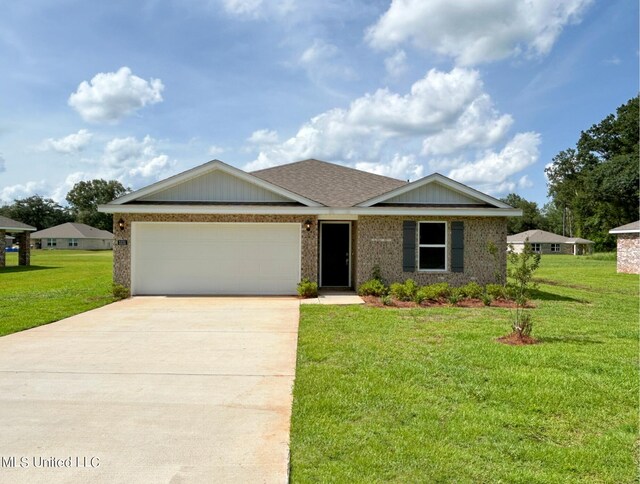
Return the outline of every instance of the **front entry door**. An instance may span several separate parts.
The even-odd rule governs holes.
[[[350,222],[321,222],[321,265],[321,286],[328,287],[346,287],[350,285]]]

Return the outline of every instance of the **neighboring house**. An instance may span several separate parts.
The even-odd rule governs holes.
[[[355,287],[372,277],[374,267],[379,266],[383,277],[389,282],[412,278],[421,284],[445,281],[457,286],[474,280],[481,284],[494,282],[496,272],[505,276],[506,255],[496,263],[487,249],[491,242],[506,252],[506,221],[508,216],[519,216],[521,212],[494,198],[439,174],[434,174],[411,183],[317,160],[307,160],[249,173],[215,160],[144,188],[99,207],[100,211],[114,214],[114,282],[131,288],[132,294],[296,294],[296,284],[303,278],[318,282],[321,287]]]
[[[636,274],[640,273],[640,221],[636,221],[610,230],[609,233],[617,235],[617,272],[622,273],[627,273]]]
[[[36,248],[43,249],[67,249],[90,250],[102,250],[111,249],[113,244],[113,234],[107,231],[98,229],[85,224],[69,222],[45,229],[31,234],[31,238],[34,242]]]
[[[19,265],[30,266],[30,232],[35,231],[36,227],[31,226],[21,222],[13,220],[4,216],[0,216],[0,267],[5,267],[6,263],[6,259],[5,257],[7,240],[5,235],[10,232],[16,236],[19,247],[18,262]]]
[[[507,243],[513,246],[514,251],[518,253],[522,252],[526,241],[531,245],[534,252],[545,254],[562,254],[583,255],[592,252],[594,242],[586,239],[578,238],[571,238],[541,230],[531,230],[512,235],[507,237]]]

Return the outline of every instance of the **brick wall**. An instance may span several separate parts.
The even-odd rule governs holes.
[[[636,274],[640,273],[640,241],[639,234],[629,233],[631,234],[619,234],[617,238],[617,272],[624,273]]]
[[[506,276],[506,242],[507,228],[506,217],[407,217],[385,216],[362,216],[358,218],[357,269],[356,286],[371,278],[373,268],[376,264],[380,266],[383,278],[388,282],[401,282],[410,277],[420,284],[430,284],[438,282],[448,282],[455,287],[473,281],[483,284],[496,282],[494,273],[499,272],[501,282]],[[448,221],[448,240],[451,241],[451,221],[464,221],[464,273],[444,272],[403,272],[402,263],[402,242],[403,232],[402,228],[404,220],[425,221]],[[498,267],[488,251],[488,242],[493,242],[498,248],[499,259]],[[447,267],[450,267],[451,249],[447,249]],[[416,258],[418,249],[416,246]]]
[[[204,214],[120,214],[116,213],[113,218],[114,222],[113,230],[114,236],[114,244],[113,248],[114,256],[113,278],[115,283],[120,284],[126,287],[131,287],[131,223],[136,221],[143,222],[219,222],[224,223],[228,222],[281,223],[301,223],[301,267],[302,277],[317,282],[317,246],[318,236],[317,232],[318,226],[317,218],[312,216],[262,215],[226,215]],[[313,222],[311,230],[307,232],[303,225],[307,219]],[[125,220],[125,229],[120,231],[118,224],[119,219]],[[127,240],[127,245],[118,245],[117,240]],[[179,232],[175,238],[179,241]]]

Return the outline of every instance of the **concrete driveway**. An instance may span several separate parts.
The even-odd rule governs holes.
[[[0,482],[119,482],[126,483],[149,482],[286,482],[291,404],[295,365],[299,301],[293,298],[218,298],[138,297],[94,310],[52,324],[0,338]]]

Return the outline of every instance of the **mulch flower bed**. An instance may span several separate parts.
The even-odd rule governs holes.
[[[520,335],[514,332],[510,334],[496,339],[496,341],[504,344],[516,346],[537,344],[538,340],[529,336]]]

